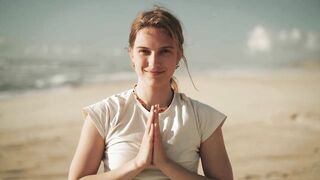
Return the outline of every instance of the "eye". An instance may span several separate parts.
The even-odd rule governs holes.
[[[146,49],[140,49],[139,48],[138,53],[144,55],[149,55],[150,53],[150,51]]]
[[[159,52],[162,54],[172,53],[171,52],[171,50],[169,49],[163,49]]]

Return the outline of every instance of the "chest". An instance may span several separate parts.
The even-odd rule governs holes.
[[[189,169],[193,167],[198,161],[199,157],[200,137],[198,129],[198,125],[193,115],[185,113],[181,113],[181,111],[175,111],[165,115],[159,115],[160,131],[162,138],[162,142],[168,157],[176,162]],[[139,150],[143,135],[147,125],[148,117],[141,112],[137,111],[132,114],[126,113],[118,114],[113,121],[115,123],[111,125],[106,139],[105,158],[104,160],[108,167],[108,169],[113,169],[118,167],[135,157]]]

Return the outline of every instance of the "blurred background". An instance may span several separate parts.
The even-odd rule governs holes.
[[[0,0],[0,92],[21,90],[38,89],[67,85],[77,85],[90,81],[103,81],[115,78],[129,78],[133,75],[128,62],[126,48],[128,44],[128,36],[132,20],[141,10],[150,9],[156,4],[168,8],[182,21],[184,29],[186,54],[193,72],[204,71],[218,71],[222,70],[237,71],[251,69],[267,69],[290,68],[300,66],[314,66],[320,64],[320,2],[316,0],[284,0],[256,1],[252,0],[238,1],[154,1],[140,1],[134,3],[130,1],[99,1],[25,0]]]
[[[131,22],[140,11],[150,9],[155,5],[162,6],[168,9],[181,20],[184,31],[185,43],[184,47],[190,70],[200,92],[194,90],[184,67],[178,69],[177,75],[182,92],[214,107],[228,115],[228,121],[224,124],[225,140],[234,171],[235,179],[320,179],[320,84],[320,0],[252,0],[232,1],[205,0],[201,1],[189,0],[164,1],[148,0],[137,1],[95,0],[0,0],[0,179],[66,179],[69,166],[78,141],[82,124],[81,108],[104,98],[132,87],[136,77],[130,66],[127,50]]]

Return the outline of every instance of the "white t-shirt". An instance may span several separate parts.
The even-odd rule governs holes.
[[[146,126],[146,125],[150,113],[135,99],[132,88],[130,90],[114,95],[96,103],[83,108],[83,112],[84,118],[92,120],[100,134],[105,139],[105,150],[103,159],[105,172],[119,167],[136,156],[138,152]],[[163,112],[159,114],[160,129],[163,143],[167,156],[174,161],[190,171],[197,172],[199,157],[199,148],[201,143],[205,141],[226,118],[224,114],[209,106],[192,99],[181,93],[174,93],[173,99],[169,107]],[[159,169],[150,167],[141,172],[135,179],[169,179]]]

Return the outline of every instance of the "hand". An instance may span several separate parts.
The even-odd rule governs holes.
[[[153,152],[152,163],[160,169],[164,166],[169,162],[169,158],[166,155],[165,150],[162,143],[162,137],[160,132],[159,117],[159,105],[156,105],[154,111],[154,117],[153,124],[152,122],[154,132],[152,133],[154,134],[153,141]]]
[[[150,115],[147,124],[147,126],[144,133],[140,148],[138,153],[136,157],[135,156],[135,161],[138,168],[144,169],[148,166],[152,164],[153,143],[154,135],[154,127],[153,123],[155,115],[154,108],[155,110],[154,106],[152,106],[150,111]]]

